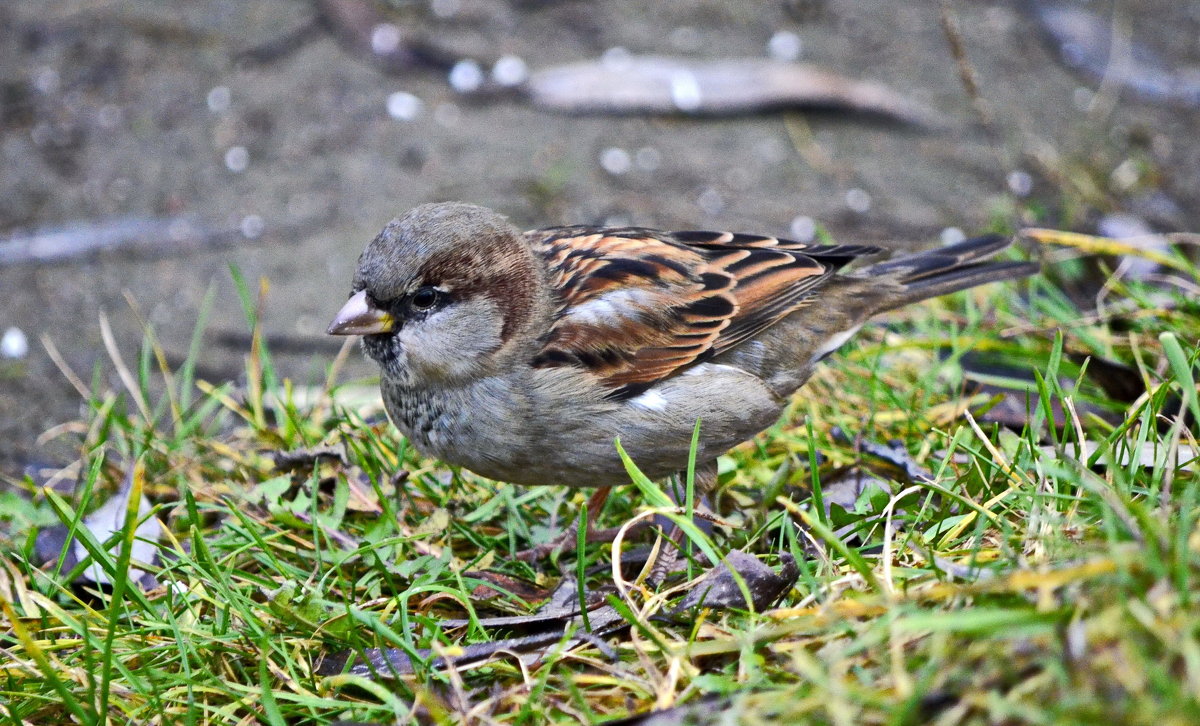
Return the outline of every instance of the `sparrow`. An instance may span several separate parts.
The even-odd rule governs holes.
[[[389,223],[360,256],[349,299],[327,329],[330,335],[361,335],[363,350],[381,367],[381,393],[391,421],[424,454],[494,480],[517,484],[607,488],[630,480],[613,442],[617,441],[646,476],[658,480],[687,469],[694,426],[701,421],[696,462],[715,473],[715,458],[774,424],[789,401],[818,365],[876,314],[985,283],[1025,277],[1038,269],[1031,262],[984,262],[1012,241],[994,234],[841,272],[850,262],[884,252],[873,246],[812,244],[750,234],[579,225],[518,231],[500,213],[458,202],[421,205]]]

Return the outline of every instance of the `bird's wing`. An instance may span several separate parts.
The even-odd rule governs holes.
[[[577,366],[590,370],[617,398],[635,395],[655,383],[746,341],[808,301],[833,272],[854,258],[879,251],[874,247],[809,245],[770,237],[714,232],[663,232],[638,228],[561,227],[525,233],[535,251],[543,256],[560,307],[533,365],[542,367]]]

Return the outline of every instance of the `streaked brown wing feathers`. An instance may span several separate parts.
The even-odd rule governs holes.
[[[534,365],[545,366],[577,365],[593,371],[617,395],[631,395],[659,380],[744,342],[795,309],[841,264],[871,248],[809,246],[765,237],[727,233],[661,233],[638,229],[604,230],[581,228],[563,228],[526,233],[546,260],[552,286],[559,294],[560,308]]]

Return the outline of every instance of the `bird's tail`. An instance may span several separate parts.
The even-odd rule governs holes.
[[[988,283],[1025,277],[1038,272],[1039,266],[1035,263],[1008,261],[988,263],[984,260],[1012,244],[1011,238],[998,235],[986,235],[965,240],[956,244],[924,251],[871,265],[855,273],[854,277],[875,278],[889,278],[899,284],[901,293],[887,296],[885,306],[872,312],[877,313],[898,308],[912,303]]]

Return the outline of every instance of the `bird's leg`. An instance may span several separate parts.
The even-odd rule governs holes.
[[[616,534],[617,529],[599,530],[594,529],[595,520],[603,507],[611,491],[611,486],[597,488],[586,504],[585,541],[590,542],[611,540]],[[525,561],[536,561],[548,555],[556,550],[571,551],[577,544],[577,532],[573,529],[568,529],[561,535],[550,541],[529,549],[521,551],[515,554],[516,558]]]
[[[612,486],[605,486],[597,489],[587,501],[586,506],[585,536],[594,532],[594,524],[597,517],[607,500],[612,490]]]
[[[594,523],[608,497],[612,487],[600,487],[589,499],[586,506],[585,541],[590,542],[612,541],[620,528],[598,530],[594,528]],[[555,551],[570,552],[577,546],[577,533],[573,527],[551,541],[516,553],[515,558],[529,562],[540,560]],[[678,560],[679,549],[683,540],[683,531],[664,517],[656,517],[653,521],[668,531],[667,537],[674,546],[664,547],[654,571],[664,578]],[[696,466],[694,478],[695,505],[699,509],[707,509],[706,495],[715,488],[717,477],[717,463],[713,461]],[[669,480],[665,488],[669,497],[681,508],[687,505],[686,472],[680,472]],[[705,519],[695,519],[703,531],[711,531],[711,526]],[[643,521],[644,526],[649,526],[650,521]]]
[[[682,550],[684,534],[677,524],[672,523],[666,535],[670,545],[662,548],[658,560],[652,568],[647,580],[651,584],[661,583],[675,568]],[[714,460],[697,466],[694,473],[693,485],[694,505],[696,509],[708,509],[707,494],[715,489],[717,481],[717,462]],[[686,507],[687,498],[686,485],[686,472],[681,472],[673,477],[667,493],[678,506]],[[707,533],[711,531],[711,524],[704,520],[693,517],[692,521]]]

